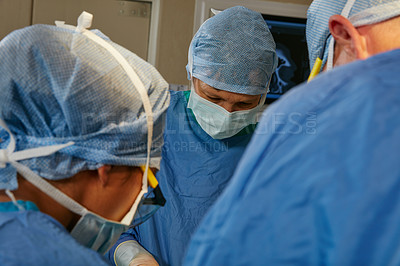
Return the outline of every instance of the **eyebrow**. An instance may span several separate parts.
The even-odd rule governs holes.
[[[222,97],[218,95],[211,91],[205,90],[203,90],[203,92],[206,96],[214,98],[220,98]]]

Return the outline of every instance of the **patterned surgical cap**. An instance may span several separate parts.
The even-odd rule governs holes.
[[[188,73],[188,78],[195,77],[212,87],[230,92],[254,95],[265,94],[267,91],[268,83],[277,65],[277,59],[275,43],[266,23],[262,17],[261,14],[241,6],[237,6],[225,10],[212,17],[205,21],[195,35],[190,45],[188,57],[189,62],[186,68]]]
[[[340,15],[348,0],[314,0],[310,6],[307,13],[307,27],[306,31],[309,55],[310,65],[312,67],[317,57],[324,51],[323,58],[323,65],[325,64],[328,56],[328,46],[332,36],[329,35],[328,21],[331,16],[336,14]],[[377,23],[394,17],[400,15],[400,1],[396,0],[355,0],[353,5],[351,7],[348,17],[355,27]]]
[[[122,67],[108,51],[84,35],[73,30],[46,25],[35,25],[13,32],[0,42],[0,88],[1,92],[0,109],[0,118],[3,119],[16,139],[16,151],[50,145],[63,144],[71,141],[75,144],[48,156],[19,161],[41,176],[47,179],[56,180],[70,177],[83,170],[94,170],[105,164],[114,165],[139,166],[145,164],[147,151],[147,128],[146,117],[140,95]],[[127,60],[139,77],[147,90],[153,113],[154,124],[150,166],[157,167],[160,161],[165,115],[169,102],[168,85],[155,68],[131,52],[114,43],[99,31],[93,31],[99,36],[104,39],[118,51]],[[10,165],[0,169],[0,188],[13,190],[18,187],[15,169]],[[0,127],[0,149],[5,149],[11,138],[4,129]]]

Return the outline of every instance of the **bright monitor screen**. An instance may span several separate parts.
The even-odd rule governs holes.
[[[269,27],[270,31],[274,38],[276,45],[276,50],[278,57],[278,64],[276,72],[272,75],[270,86],[270,91],[267,95],[266,103],[271,103],[293,87],[307,80],[308,76],[310,72],[308,58],[308,53],[305,34],[306,23],[306,19],[282,17],[277,16],[263,15],[264,18]]]

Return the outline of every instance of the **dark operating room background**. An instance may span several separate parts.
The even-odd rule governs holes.
[[[307,80],[310,71],[309,67],[307,47],[305,33],[306,19],[263,15],[265,20],[268,25],[276,43],[276,50],[278,57],[278,64],[276,72],[272,76],[270,87],[270,91],[267,97],[266,103],[271,103],[293,87]]]

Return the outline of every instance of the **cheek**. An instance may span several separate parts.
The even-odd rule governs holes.
[[[260,98],[254,101],[250,109],[255,107],[260,103],[261,97]]]
[[[258,99],[254,99],[250,105],[248,105],[246,109],[250,109],[254,108],[260,103],[261,97],[261,95]]]
[[[118,197],[118,202],[121,202],[120,203],[117,207],[118,210],[119,208],[118,215],[118,219],[120,220],[128,213],[138,196],[142,186],[142,178],[141,176],[137,176],[133,177],[132,175],[131,180],[130,180],[124,184],[122,188],[118,191],[118,195],[115,197]]]
[[[132,177],[132,181],[125,185],[129,188],[126,189],[126,199],[130,199],[128,208],[130,208],[132,206],[140,192],[142,187],[142,177],[140,176],[135,176],[137,177]]]

